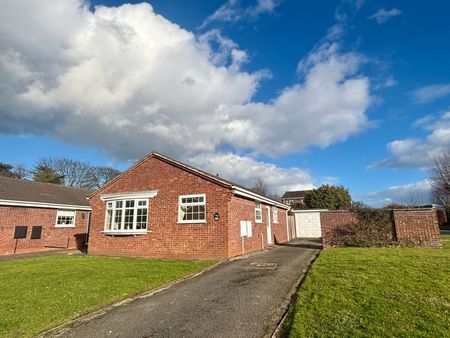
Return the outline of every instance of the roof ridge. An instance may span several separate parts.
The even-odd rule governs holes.
[[[81,190],[94,191],[94,189],[86,188],[82,188],[64,185],[65,184],[60,184],[47,182],[43,182],[31,180],[15,177],[9,177],[0,175],[0,179],[14,180],[16,181],[25,182],[30,184],[43,185],[57,187],[63,189]]]

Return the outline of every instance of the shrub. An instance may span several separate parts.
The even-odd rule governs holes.
[[[343,225],[332,230],[330,237],[329,244],[333,246],[364,247],[375,247],[391,245],[395,243],[394,226],[391,211],[384,209],[362,208],[354,208],[352,210],[356,217],[356,222]]]

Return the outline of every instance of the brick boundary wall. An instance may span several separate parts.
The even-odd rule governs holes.
[[[395,233],[392,234],[399,244],[403,244],[427,247],[438,247],[442,246],[440,235],[438,217],[438,209],[432,208],[427,209],[412,209],[392,210],[393,215],[394,229]],[[322,239],[324,248],[331,248],[330,244],[331,234],[337,229],[347,224],[357,223],[357,219],[355,214],[348,210],[326,211],[320,214],[321,219]]]
[[[394,210],[393,214],[396,234],[397,239],[399,243],[412,244],[417,246],[436,247],[442,246],[439,227],[437,211],[436,209],[427,209],[425,210]]]
[[[355,214],[347,210],[340,210],[338,211],[330,211],[320,212],[321,229],[322,235],[323,248],[329,248],[333,246],[330,243],[331,238],[333,231],[342,226],[349,224],[356,223],[357,219]]]
[[[437,209],[437,213],[438,221],[439,226],[446,225],[448,222],[447,214],[445,210],[443,209]]]

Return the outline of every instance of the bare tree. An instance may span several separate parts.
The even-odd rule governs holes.
[[[21,179],[25,179],[29,177],[32,173],[31,172],[25,165],[21,164],[16,164],[18,165],[15,165],[12,171],[17,177]]]
[[[439,204],[443,206],[450,213],[450,152],[446,152],[435,159],[429,169],[431,176],[430,178],[432,186],[432,193],[434,202]]]
[[[64,184],[68,186],[77,187],[81,188],[90,186],[91,176],[90,171],[91,167],[88,163],[70,159],[66,158],[46,158],[48,159],[43,159],[38,162],[38,165],[45,165],[49,167],[63,177]]]
[[[251,189],[252,191],[258,194],[265,196],[269,196],[271,193],[269,185],[266,183],[262,177],[258,177],[254,179],[256,180],[255,181],[254,185]]]
[[[95,188],[100,188],[118,175],[120,174],[120,171],[110,167],[92,167],[90,171],[90,187]]]

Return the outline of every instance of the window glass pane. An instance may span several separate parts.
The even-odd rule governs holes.
[[[113,203],[112,202],[108,202],[107,204],[107,208],[112,208],[113,207]]]
[[[132,230],[133,228],[134,213],[134,209],[126,209],[125,211],[124,228],[126,230]]]
[[[146,223],[147,225],[147,209],[144,209],[140,208],[142,209],[137,209],[137,213],[136,228],[138,230],[143,230],[147,228]]]
[[[138,206],[146,206],[147,205],[147,201],[145,200],[141,200],[139,201],[138,202]]]
[[[106,228],[107,230],[111,230],[112,222],[112,210],[107,210],[106,219]]]
[[[122,211],[121,209],[116,209],[115,214],[113,225],[113,230],[119,230],[121,229]]]
[[[132,200],[127,200],[125,203],[125,207],[128,208],[133,208],[134,206],[134,202],[136,201]]]
[[[116,201],[115,206],[117,208],[122,208],[123,204],[123,201]]]

